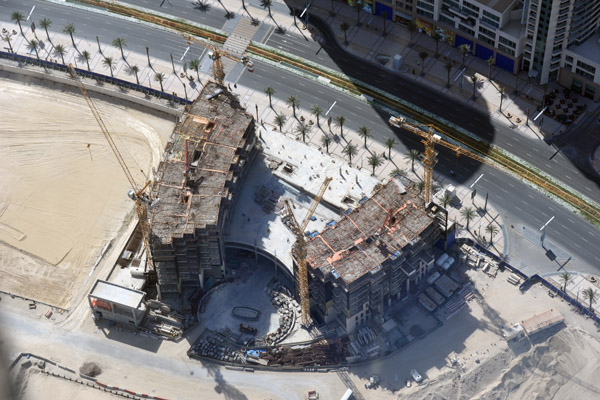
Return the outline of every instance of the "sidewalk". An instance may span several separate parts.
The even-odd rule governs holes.
[[[397,54],[402,56],[402,65],[398,73],[416,80],[489,114],[495,119],[527,137],[542,139],[563,132],[567,127],[548,116],[541,116],[533,123],[544,95],[544,89],[528,79],[526,72],[521,71],[517,77],[507,71],[493,66],[490,73],[491,81],[487,78],[489,70],[487,62],[471,54],[466,57],[465,64],[467,70],[460,76],[462,58],[458,49],[454,48],[443,42],[439,42],[439,58],[435,57],[435,41],[424,34],[413,32],[413,47],[409,46],[410,42],[410,33],[406,27],[398,23],[386,22],[387,36],[383,36],[384,27],[383,18],[365,12],[361,12],[361,27],[356,26],[357,16],[356,10],[339,2],[334,3],[335,16],[330,16],[331,4],[328,0],[315,0],[310,9],[312,14],[316,14],[327,21],[336,35],[340,44],[344,44],[344,34],[340,27],[344,21],[351,27],[347,32],[348,43],[345,48],[353,54],[375,63],[386,60],[385,67],[393,71],[391,59]],[[593,101],[577,95],[582,104],[587,104],[590,109],[598,107]],[[453,67],[450,74],[450,87],[447,87],[447,72],[444,67],[446,63],[451,63]],[[422,67],[419,55],[423,51],[428,54],[423,68],[424,76],[420,75]],[[557,82],[548,84],[547,95],[554,89],[563,91]],[[471,79],[474,75],[478,78],[475,99],[473,99],[473,84]],[[501,111],[499,88],[504,90]],[[300,1],[294,0],[300,6]],[[529,111],[529,124],[527,116]]]

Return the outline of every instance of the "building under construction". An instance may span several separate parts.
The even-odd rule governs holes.
[[[255,155],[255,126],[253,118],[241,106],[233,95],[213,83],[208,83],[175,129],[158,169],[153,187],[152,197],[159,200],[150,210],[151,238],[150,244],[157,274],[159,295],[162,299],[179,298],[185,290],[194,291],[210,280],[224,277],[225,257],[223,237],[226,233],[236,194]]]
[[[352,332],[358,325],[383,314],[384,307],[403,297],[430,272],[434,264],[433,245],[441,234],[439,214],[426,208],[415,187],[411,184],[404,184],[395,177],[354,210],[346,212],[342,219],[319,234],[306,244],[310,297],[313,315],[327,323],[337,320],[347,332]]]

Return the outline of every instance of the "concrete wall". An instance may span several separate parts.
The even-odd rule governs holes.
[[[123,91],[114,85],[106,84],[99,86],[93,81],[87,79],[84,83],[87,91],[119,99],[140,106],[171,115],[179,117],[183,114],[184,110],[183,106],[172,107],[161,103],[159,99],[142,97],[141,93]],[[12,79],[20,78],[27,82],[27,78],[31,78],[39,80],[52,82],[72,87],[78,92],[79,90],[75,82],[68,74],[59,71],[45,70],[41,67],[27,66],[21,66],[16,62],[0,59],[0,71],[2,75]]]

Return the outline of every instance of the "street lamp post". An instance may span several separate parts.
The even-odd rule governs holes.
[[[472,189],[477,183],[484,175],[483,172],[469,187],[469,189]],[[474,199],[476,192],[476,190],[474,190],[471,195],[472,203],[473,205],[474,203]],[[487,194],[486,196],[486,206],[487,204]]]
[[[556,217],[554,216],[552,216],[540,229],[541,233],[542,231],[541,238],[541,245],[543,249],[544,247],[544,240],[546,235],[546,231],[545,229],[550,222]]]

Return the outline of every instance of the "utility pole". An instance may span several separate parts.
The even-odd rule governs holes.
[[[546,234],[546,233],[545,229],[550,222],[552,222],[555,217],[556,216],[552,216],[540,229],[541,233],[542,231],[541,238],[541,245],[543,249],[544,247],[544,241]]]

